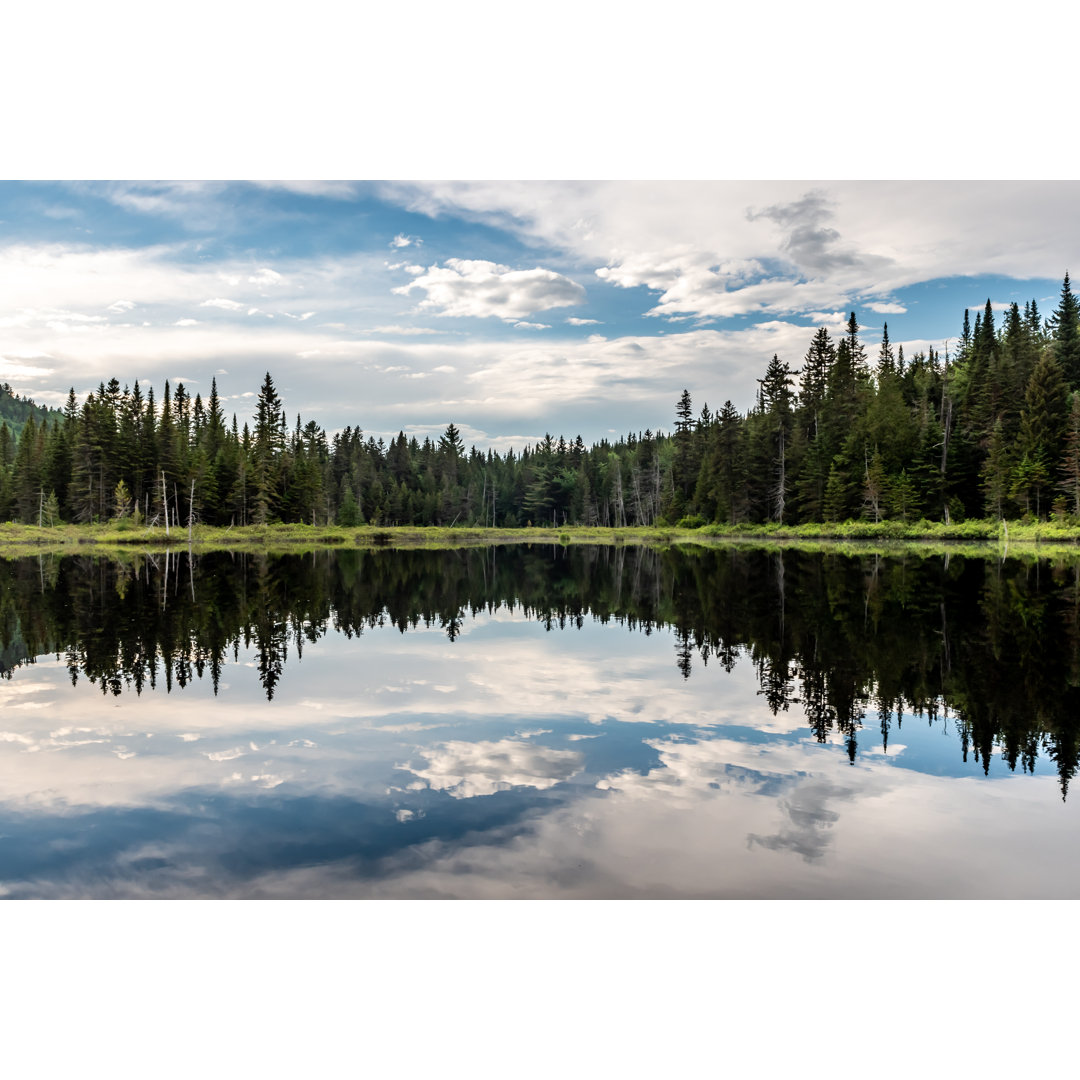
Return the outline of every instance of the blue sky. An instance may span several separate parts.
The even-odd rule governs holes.
[[[797,368],[818,325],[838,331],[854,309],[872,355],[887,320],[891,339],[911,352],[956,341],[965,308],[1037,299],[1045,316],[1056,306],[1062,276],[1080,245],[1075,182],[773,181],[580,182],[7,182],[0,185],[0,378],[41,403],[60,405],[71,385],[81,398],[104,379],[160,387],[167,378],[206,396],[215,376],[228,410],[248,420],[264,371],[272,372],[292,421],[297,412],[333,431],[352,423],[375,436],[439,434],[451,420],[479,447],[518,448],[550,432],[588,440],[671,425],[676,398],[687,387],[696,406],[751,406],[757,379],[774,352]]]

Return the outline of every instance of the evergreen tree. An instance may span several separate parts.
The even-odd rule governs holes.
[[[1059,305],[1050,320],[1053,333],[1054,351],[1063,372],[1066,384],[1070,390],[1080,389],[1080,305],[1071,290],[1069,275],[1066,271],[1062,287]]]
[[[893,377],[896,373],[896,360],[891,347],[886,321],[883,325],[882,341],[879,352],[877,371],[878,386],[884,381]]]
[[[789,494],[789,478],[788,447],[793,425],[793,396],[794,374],[786,363],[780,363],[775,353],[762,379],[758,380],[762,413],[765,418],[769,444],[770,464],[769,472],[772,482],[768,495],[768,512],[771,519],[783,523]]]
[[[1080,391],[1073,391],[1070,397],[1070,408],[1066,431],[1066,439],[1060,474],[1059,490],[1066,496],[1068,510],[1074,518],[1080,518]]]

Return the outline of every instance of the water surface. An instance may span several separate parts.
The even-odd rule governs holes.
[[[345,551],[272,557],[245,554],[133,556],[124,561],[50,556],[0,563],[0,889],[7,897],[520,897],[524,898],[1077,897],[1080,877],[1072,857],[1080,825],[1069,787],[1080,753],[1080,580],[1075,564],[1042,561],[823,555],[778,550],[519,547],[457,551]]]

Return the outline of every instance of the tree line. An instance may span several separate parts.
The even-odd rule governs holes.
[[[519,453],[469,450],[452,422],[438,439],[396,436],[388,444],[351,425],[331,436],[314,421],[290,423],[269,372],[262,383],[252,424],[226,418],[214,380],[208,401],[166,381],[161,398],[113,378],[79,403],[72,389],[63,412],[44,411],[0,388],[0,404],[16,404],[11,425],[0,408],[0,519],[43,524],[115,520],[236,525],[282,522],[423,525],[628,525],[839,521],[852,518],[957,520],[970,517],[1080,516],[1080,308],[1066,272],[1057,309],[1044,321],[1035,300],[1010,306],[999,322],[989,299],[972,324],[967,311],[955,351],[930,349],[907,357],[890,342],[886,324],[875,360],[869,358],[854,311],[838,339],[818,328],[798,369],[774,355],[762,374],[754,406],[743,414],[729,400],[715,413],[705,405],[696,417],[688,389],[678,399],[672,433],[651,430],[593,444],[549,436]]]

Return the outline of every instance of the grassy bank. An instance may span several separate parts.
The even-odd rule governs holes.
[[[223,528],[196,525],[190,532],[190,545],[198,551],[239,549],[300,550],[324,547],[451,548],[513,543],[667,545],[772,545],[802,549],[856,551],[960,551],[985,554],[1004,550],[1036,550],[1043,554],[1080,554],[1080,527],[1059,522],[1009,522],[968,521],[954,524],[853,521],[785,527],[773,524],[725,526],[715,524],[696,529],[665,527],[588,528],[584,527],[502,529],[457,527],[311,526],[297,523]],[[37,553],[44,549],[75,552],[97,549],[157,549],[189,546],[189,532],[185,529],[148,528],[115,522],[98,525],[66,525],[47,527],[0,523],[0,553],[9,556]]]

